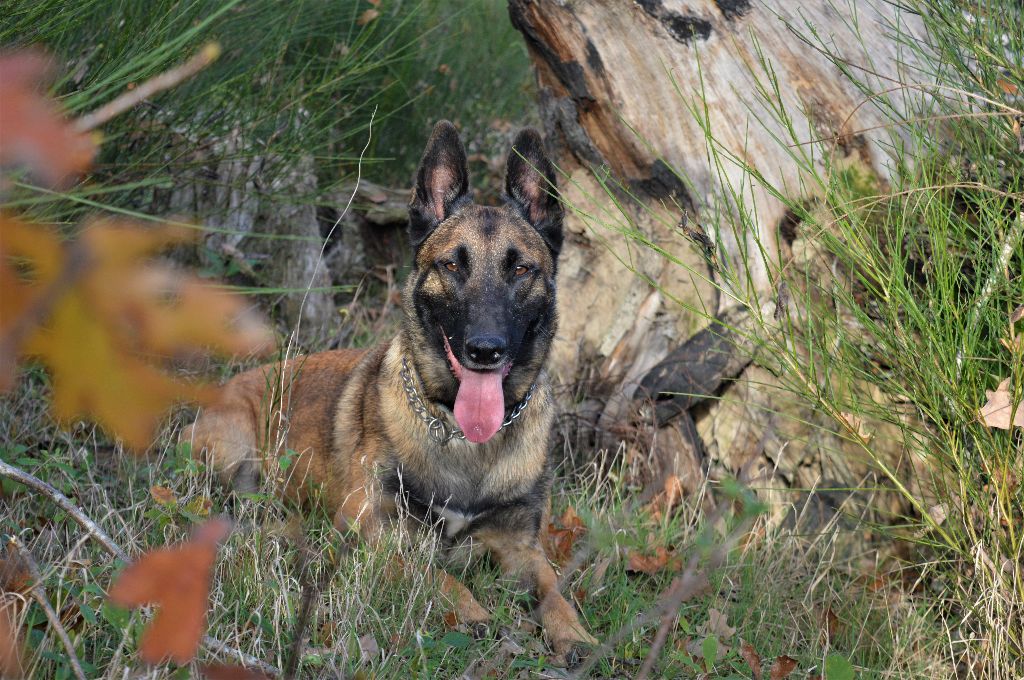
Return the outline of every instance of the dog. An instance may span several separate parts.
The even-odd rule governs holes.
[[[598,642],[584,629],[572,605],[558,592],[557,578],[541,547],[540,533],[546,525],[552,477],[549,443],[555,408],[544,368],[556,327],[556,264],[563,242],[562,217],[553,167],[545,155],[540,134],[529,127],[518,134],[507,159],[504,206],[481,206],[472,201],[465,149],[453,124],[443,120],[435,126],[420,162],[409,206],[409,231],[414,261],[402,294],[403,320],[396,338],[369,350],[338,350],[308,355],[246,372],[228,381],[217,400],[182,435],[225,481],[241,488],[254,488],[262,469],[274,462],[273,443],[293,457],[284,493],[302,503],[314,489],[340,529],[354,527],[364,539],[373,543],[384,525],[404,517],[435,528],[446,546],[467,543],[492,555],[503,570],[534,590],[545,637],[556,655],[572,666]],[[464,585],[439,568],[435,575],[441,591],[453,601],[459,620],[485,633],[489,615]]]

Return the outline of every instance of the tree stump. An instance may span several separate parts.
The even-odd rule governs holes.
[[[780,0],[661,0],[564,2],[557,0],[509,0],[510,19],[524,37],[536,68],[542,115],[553,157],[565,174],[559,186],[568,204],[567,237],[559,272],[560,328],[554,352],[555,376],[568,385],[583,385],[588,397],[602,400],[597,419],[603,429],[637,416],[641,397],[654,398],[673,385],[703,396],[719,394],[744,370],[750,351],[710,320],[727,318],[740,326],[751,309],[772,313],[778,276],[794,226],[784,203],[764,187],[749,182],[748,167],[761,175],[769,186],[788,188],[790,199],[813,199],[815,188],[791,152],[813,157],[815,164],[855,162],[887,182],[893,170],[887,150],[901,141],[886,108],[908,116],[923,102],[920,91],[896,86],[921,79],[925,73],[892,35],[897,24],[903,35],[924,35],[917,17],[892,2],[840,3]],[[758,455],[770,469],[771,418],[744,412],[745,424],[758,434],[709,444],[709,453],[733,471]],[[731,426],[722,401],[709,405],[693,399],[673,409],[679,417],[696,417],[702,437]],[[709,468],[707,461],[665,462],[666,472]],[[823,44],[860,80],[863,89],[843,74]],[[860,465],[836,481],[856,483],[866,468]],[[787,149],[787,125],[799,135],[801,146]],[[712,263],[732,276],[728,295]],[[672,417],[662,402],[646,416]],[[825,463],[816,466],[817,480],[832,479]],[[738,387],[745,399],[756,382],[753,377]],[[680,380],[680,368],[689,362],[691,380]],[[679,459],[675,450],[658,455],[664,462]],[[714,229],[721,224],[742,225],[737,229]],[[800,473],[800,485],[815,475]],[[659,439],[676,442],[679,433]]]

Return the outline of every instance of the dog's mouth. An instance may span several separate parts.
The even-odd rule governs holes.
[[[495,435],[501,427],[505,413],[503,387],[502,382],[511,369],[511,362],[493,370],[483,371],[472,370],[463,366],[454,355],[446,335],[442,329],[442,336],[447,357],[452,371],[459,385],[454,407],[455,420],[467,439],[474,443],[485,443]]]

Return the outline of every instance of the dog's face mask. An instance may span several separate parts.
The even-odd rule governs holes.
[[[489,440],[500,428],[510,398],[520,398],[512,387],[516,375],[535,377],[546,356],[555,325],[555,263],[562,244],[562,209],[556,194],[553,168],[544,155],[540,135],[531,128],[517,135],[507,161],[504,207],[486,207],[472,204],[465,151],[453,125],[444,120],[436,125],[419,167],[410,208],[410,237],[416,250],[409,310],[433,351],[446,361],[452,374],[450,407],[468,440],[479,443]]]

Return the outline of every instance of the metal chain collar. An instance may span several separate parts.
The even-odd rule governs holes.
[[[416,389],[407,360],[403,356],[401,374],[408,402],[414,413],[426,424],[429,437],[439,445],[444,446],[452,439],[466,439],[463,431],[457,427],[453,427],[440,418],[432,415]],[[537,384],[533,383],[522,400],[510,411],[501,425],[499,431],[509,426],[520,417],[532,398]]]

